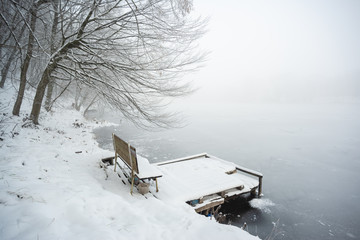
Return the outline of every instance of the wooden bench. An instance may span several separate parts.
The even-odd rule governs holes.
[[[116,171],[116,166],[121,166],[117,162],[118,156],[130,170],[131,174],[130,181],[131,179],[131,188],[130,192],[133,193],[133,189],[135,177],[142,181],[147,180],[154,180],[156,184],[156,192],[158,192],[158,185],[157,178],[162,177],[161,173],[156,167],[149,163],[147,159],[139,157],[137,157],[135,148],[114,134],[113,135],[113,142],[115,154],[115,162],[114,171]]]

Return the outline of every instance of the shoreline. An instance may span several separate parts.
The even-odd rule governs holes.
[[[206,233],[207,238],[214,239],[225,237],[233,239],[259,239],[237,227],[219,224],[195,213],[184,203],[176,202],[170,203],[161,201],[157,199],[146,199],[140,195],[131,196],[128,190],[117,176],[110,174],[107,179],[104,172],[99,166],[100,159],[113,154],[113,152],[99,148],[92,132],[93,128],[101,125],[94,122],[85,121],[79,112],[69,109],[56,108],[52,113],[43,113],[40,120],[40,125],[28,128],[20,128],[23,124],[22,119],[29,110],[29,104],[24,104],[21,117],[11,117],[5,129],[7,137],[1,142],[0,154],[2,156],[0,171],[1,175],[0,212],[2,218],[0,222],[1,232],[1,239],[11,239],[15,238],[28,239],[38,238],[43,239],[98,239],[102,238],[113,239],[128,239],[132,237],[139,239],[180,239],[199,238]],[[10,103],[11,93],[1,90],[1,103]],[[13,139],[10,132],[14,129],[16,133]],[[10,115],[10,110],[8,106],[5,110]]]

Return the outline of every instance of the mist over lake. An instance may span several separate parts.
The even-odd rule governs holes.
[[[234,213],[232,224],[241,227],[246,221],[248,231],[264,239],[272,232],[272,239],[356,239],[360,237],[358,225],[360,221],[359,193],[360,147],[360,46],[360,28],[359,1],[304,1],[292,2],[280,0],[274,1],[229,1],[224,2],[194,1],[194,11],[202,16],[209,16],[208,32],[200,42],[201,48],[209,50],[210,54],[203,68],[184,78],[193,82],[197,92],[188,98],[169,105],[171,110],[183,112],[181,123],[186,126],[178,129],[146,131],[138,129],[114,113],[105,114],[105,119],[118,123],[119,126],[93,130],[101,147],[112,149],[111,133],[115,132],[137,148],[138,153],[147,157],[152,163],[204,152],[264,173],[263,199],[267,206],[255,208],[245,203],[232,205]]]

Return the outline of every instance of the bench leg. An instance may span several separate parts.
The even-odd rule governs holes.
[[[116,172],[117,158],[117,154],[115,152],[115,159],[114,168],[114,172]]]
[[[131,191],[130,192],[132,196],[133,193],[134,179],[135,177],[134,172],[132,169],[131,178]]]
[[[157,178],[155,178],[156,186],[156,192],[160,191],[158,189],[158,183]]]

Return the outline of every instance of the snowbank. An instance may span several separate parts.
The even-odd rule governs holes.
[[[155,198],[146,198],[139,194],[130,195],[128,186],[124,185],[118,177],[109,170],[107,174],[98,164],[101,158],[110,156],[114,153],[99,148],[91,133],[94,128],[104,124],[93,121],[87,121],[82,118],[81,114],[68,108],[56,108],[53,113],[42,113],[39,126],[23,127],[25,114],[18,117],[11,116],[14,93],[11,89],[0,90],[0,109],[3,122],[0,127],[1,138],[0,149],[0,239],[138,239],[218,239],[222,238],[235,239],[259,239],[236,227],[219,224],[195,213],[189,206],[181,202],[164,202]],[[22,113],[30,113],[30,102],[25,101],[22,108]]]

